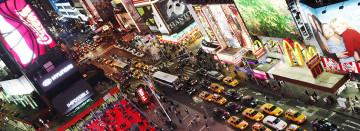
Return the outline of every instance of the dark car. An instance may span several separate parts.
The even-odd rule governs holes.
[[[236,113],[241,112],[245,109],[245,108],[233,102],[228,103],[225,107],[228,109],[228,110]]]
[[[197,75],[202,77],[206,77],[208,74],[207,75],[207,70],[200,68],[202,69],[198,69],[196,72]]]
[[[197,80],[196,80],[192,78],[188,78],[185,82],[184,80],[185,83],[192,86],[197,84]]]
[[[242,98],[242,103],[247,107],[255,108],[257,106],[258,102],[259,101],[251,96],[247,95]]]
[[[214,116],[218,118],[222,118],[220,119],[225,120],[229,118],[230,117],[230,113],[225,111],[224,109],[218,108],[214,108],[213,111]]]
[[[237,100],[241,100],[241,99],[243,95],[243,94],[238,92],[234,89],[230,89],[225,92],[226,97],[230,98],[231,99]]]
[[[339,131],[339,127],[336,125],[329,122],[328,120],[316,118],[317,119],[315,119],[311,122],[311,126],[317,131]]]
[[[192,87],[188,89],[187,88],[186,93],[190,96],[194,95],[197,91],[197,89]]]
[[[211,82],[206,80],[204,80],[200,82],[200,86],[207,89],[211,84]]]

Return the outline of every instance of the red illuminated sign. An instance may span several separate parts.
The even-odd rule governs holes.
[[[46,49],[54,47],[56,44],[51,37],[47,32],[42,24],[34,12],[31,8],[30,5],[25,2],[25,0],[8,0],[4,3],[0,3],[0,7],[2,10],[0,13],[0,21],[1,25],[0,28],[0,33],[4,33],[5,35],[0,36],[0,39],[13,56],[15,57],[22,67],[26,67],[29,64],[33,63],[35,58],[46,53]]]
[[[147,94],[143,89],[141,86],[137,91],[138,95],[139,93],[140,99],[141,99],[143,103],[145,103],[149,102],[149,99]]]

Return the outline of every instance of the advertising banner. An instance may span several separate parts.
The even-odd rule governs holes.
[[[64,116],[83,102],[90,98],[94,93],[94,92],[90,85],[84,80],[80,80],[74,84],[69,88],[55,97],[54,99],[53,97],[52,103],[57,111],[62,115]]]
[[[20,64],[20,66],[25,67],[29,64],[33,63],[35,58],[46,53],[46,49],[54,47],[56,44],[46,30],[38,18],[35,13],[31,8],[30,5],[25,2],[25,0],[8,0],[5,2],[0,4],[0,8],[3,10],[0,13],[0,24],[1,22],[0,31],[1,34],[0,39],[4,43],[6,47],[15,58]]]
[[[235,66],[235,69],[242,72],[249,74],[252,74],[252,71],[250,69],[244,68],[239,67]]]
[[[55,86],[64,80],[78,70],[74,63],[70,60],[68,60],[51,71],[42,77],[37,81],[44,92],[46,92],[52,88],[54,86]]]
[[[268,80],[266,73],[263,71],[257,70],[253,70],[253,74],[255,77],[263,79]]]
[[[30,82],[23,76],[19,77],[21,78],[9,80],[3,81],[0,82],[0,86],[3,88],[7,95],[18,95],[29,94],[34,91],[34,88],[32,87]]]
[[[151,6],[145,6],[143,7],[138,7],[136,8],[143,20],[144,20],[146,25],[152,32],[156,33],[160,32],[159,29],[159,28],[156,23],[154,19],[154,14]]]
[[[109,20],[109,18],[113,17],[113,11],[114,9],[111,3],[111,0],[89,0],[93,3],[92,4],[95,8],[97,12],[104,21]]]
[[[182,30],[194,22],[194,20],[191,15],[188,8],[187,7],[184,2],[185,1],[177,0],[160,0],[156,3],[155,4],[160,14],[164,20],[168,27],[171,33],[176,33]]]
[[[284,38],[288,38],[298,40],[302,40],[302,37],[290,12],[287,5],[285,0],[234,0],[234,1],[251,35],[260,36],[264,36]]]
[[[80,0],[81,5],[85,8],[86,11],[87,9],[87,13],[91,15],[92,16],[91,18],[96,22],[102,20],[99,14],[94,6],[90,0]]]
[[[360,50],[359,41],[360,43],[360,33],[357,31],[360,31],[360,12],[358,4],[358,1],[347,1],[329,5],[325,7],[313,8],[300,1],[298,5],[301,9],[301,14],[309,24],[315,39],[323,54],[326,58],[323,59],[324,65],[327,64],[329,69],[340,68],[340,70],[358,73],[358,63],[354,63],[360,60],[359,54]],[[343,6],[343,9],[339,9],[340,6]],[[330,58],[331,60],[327,59]]]
[[[149,102],[149,98],[147,93],[146,93],[142,87],[138,89],[137,90],[138,95],[139,93],[139,97],[140,97],[142,102],[145,103]]]

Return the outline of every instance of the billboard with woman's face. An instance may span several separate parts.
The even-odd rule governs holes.
[[[288,38],[298,40],[302,40],[302,37],[290,12],[287,5],[285,0],[234,0],[234,1],[251,35],[259,36],[263,36],[283,38]]]
[[[360,31],[360,9],[358,5],[358,1],[346,1],[318,8],[313,8],[301,2],[298,2],[298,5],[304,18],[306,18],[306,22],[308,22],[310,26],[314,36],[325,57],[324,62],[325,67],[329,65],[328,67],[339,67],[338,69],[346,71],[355,72],[359,69],[358,63],[355,63],[360,60],[359,54],[360,52],[360,33],[357,31]],[[342,9],[338,8],[343,5]],[[336,66],[332,66],[335,64]]]
[[[24,69],[28,64],[32,64],[37,57],[46,53],[46,49],[51,48],[56,45],[52,38],[48,33],[38,18],[35,13],[31,8],[30,5],[25,2],[25,0],[8,0],[5,2],[0,4],[0,10],[1,8],[0,17],[0,24],[1,22],[0,31],[0,39],[5,46],[9,51],[16,59]]]

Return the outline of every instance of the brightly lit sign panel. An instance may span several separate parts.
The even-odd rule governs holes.
[[[46,31],[43,25],[34,12],[28,4],[26,4],[25,0],[9,0],[4,3],[0,4],[0,8],[3,10],[0,13],[0,22],[1,24],[0,29],[0,33],[7,34],[0,36],[0,40],[2,40],[6,47],[21,65],[25,67],[29,64],[33,63],[35,58],[46,53],[46,49],[54,47],[56,44],[51,37]]]
[[[147,94],[141,86],[137,91],[137,92],[139,95],[143,103],[145,103],[149,102],[149,99]]]
[[[284,53],[287,59],[289,65],[291,66],[295,66],[294,59],[295,59],[298,64],[298,65],[302,66],[305,64],[305,60],[306,62],[308,61],[316,55],[317,55],[317,53],[314,47],[310,46],[309,47],[305,49],[297,42],[295,41],[292,46],[288,41],[284,40],[283,39],[283,43]]]
[[[14,79],[0,82],[0,86],[3,88],[7,95],[18,95],[29,94],[34,91],[34,88],[32,87],[30,82],[23,76],[17,79]]]
[[[80,105],[91,97],[94,93],[94,92],[91,86],[84,80],[80,80],[64,91],[54,98],[53,97],[52,103],[57,111],[61,113],[59,114],[65,115],[75,108]]]
[[[78,70],[71,60],[68,60],[56,68],[51,71],[47,74],[42,77],[42,78],[38,80],[38,82],[42,89],[46,92],[51,89],[51,87],[55,86],[71,75]]]

